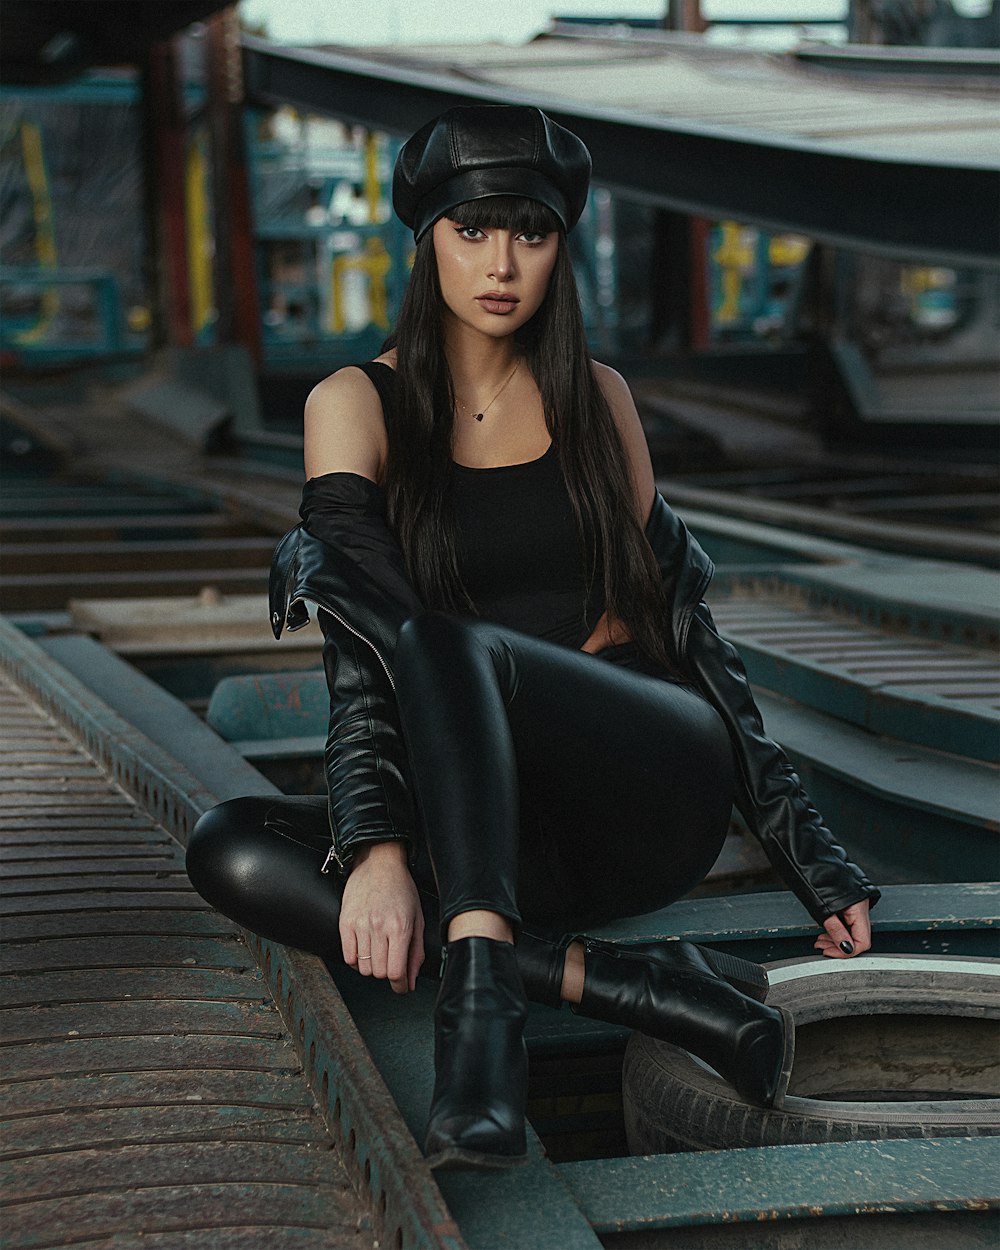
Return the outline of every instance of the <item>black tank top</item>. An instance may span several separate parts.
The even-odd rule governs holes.
[[[592,568],[592,554],[583,550],[556,448],[552,446],[540,457],[527,463],[489,468],[472,468],[454,463],[447,489],[447,501],[455,521],[459,574],[479,617],[570,647],[580,648],[603,612],[603,581],[599,565]],[[387,421],[391,422],[396,399],[396,375],[388,366],[372,364],[362,367],[378,389]]]

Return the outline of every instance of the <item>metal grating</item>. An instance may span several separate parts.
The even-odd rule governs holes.
[[[4,1246],[9,1250],[77,1244],[173,1246],[221,1250],[229,1247],[310,1250],[360,1250],[373,1247],[370,1216],[347,1176],[261,974],[234,926],[208,908],[188,884],[179,847],[58,725],[11,682],[0,676],[0,857],[3,863],[2,1046]]]
[[[737,594],[712,602],[712,612],[721,630],[737,644],[749,643],[802,663],[837,669],[868,685],[903,687],[922,695],[966,705],[985,713],[1000,711],[1000,662],[994,653],[944,642],[911,638],[869,628],[855,620],[797,603],[784,603]]]

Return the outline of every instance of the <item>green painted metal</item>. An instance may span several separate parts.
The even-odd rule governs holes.
[[[782,583],[797,588],[811,606],[846,613],[871,626],[900,634],[995,649],[1000,641],[1000,573],[993,570],[937,560],[908,558],[867,553],[866,558],[807,568],[801,567],[777,571]]]
[[[751,682],[807,706],[817,708],[868,731],[988,763],[1000,761],[1000,714],[984,711],[916,689],[885,683],[882,679],[848,671],[837,665],[816,663],[744,637],[734,636]]]
[[[227,741],[259,741],[269,739],[325,737],[329,719],[329,695],[324,674],[320,672],[287,672],[229,677],[219,682],[212,693],[206,717],[207,723]]]
[[[564,1164],[558,1169],[599,1234],[720,1223],[746,1225],[743,1236],[753,1238],[752,1228],[759,1223],[807,1217],[810,1221],[843,1214],[967,1211],[1000,1207],[1000,1138],[959,1138],[795,1145]],[[869,1244],[860,1224],[855,1245]]]
[[[997,770],[987,765],[860,732],[832,718],[758,691],[758,704],[770,734],[783,745],[800,773],[808,793],[845,846],[883,880],[993,880],[997,874]]]

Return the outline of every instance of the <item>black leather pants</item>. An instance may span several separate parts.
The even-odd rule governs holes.
[[[724,724],[709,704],[693,690],[650,674],[634,646],[614,648],[595,657],[487,623],[439,613],[425,613],[402,626],[396,652],[397,695],[415,795],[441,901],[441,926],[461,912],[479,908],[500,912],[518,926],[523,918],[563,929],[656,909],[683,895],[707,874],[722,847],[733,799],[733,760]]]
[[[460,912],[481,907],[554,937],[609,920],[663,907],[691,890],[709,871],[724,841],[733,797],[733,761],[722,720],[698,693],[652,672],[630,644],[594,657],[480,621],[429,612],[408,622],[400,633],[395,659],[397,695],[410,764],[411,781],[426,841],[413,868],[427,919],[429,970],[440,931]],[[236,798],[204,814],[191,835],[187,868],[196,887],[216,908],[266,937],[337,958],[340,885],[335,875],[318,873],[330,844],[325,799],[319,796]]]

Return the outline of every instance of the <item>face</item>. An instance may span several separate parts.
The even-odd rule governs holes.
[[[529,321],[544,300],[558,251],[559,233],[536,234],[489,227],[480,228],[464,226],[461,222],[446,217],[438,220],[433,227],[433,239],[440,285],[445,308],[445,321],[465,325],[496,339],[511,334]]]

